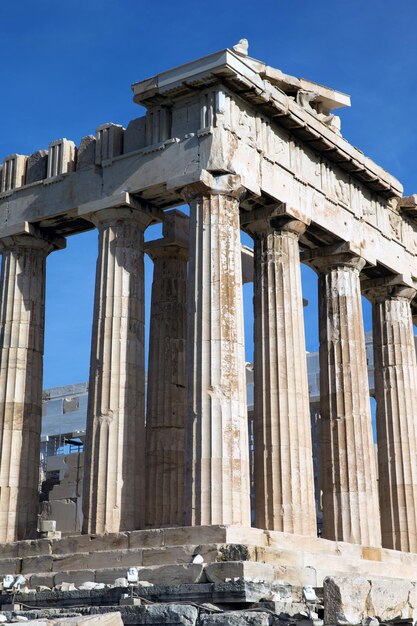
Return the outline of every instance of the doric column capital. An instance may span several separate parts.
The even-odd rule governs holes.
[[[144,244],[144,250],[151,258],[154,262],[158,258],[172,258],[185,261],[188,261],[189,235],[189,217],[180,211],[175,209],[165,213],[163,225],[163,237],[157,240],[149,241]]]
[[[145,209],[141,209],[129,207],[115,207],[102,209],[92,214],[89,219],[99,229],[105,228],[120,223],[135,223],[144,230],[154,221],[154,216]]]
[[[360,273],[367,261],[361,256],[359,251],[354,249],[350,242],[306,250],[301,254],[301,260],[307,264],[319,274],[325,273],[335,268],[339,268],[344,267],[353,269]]]
[[[241,218],[241,228],[253,237],[260,237],[272,232],[291,233],[298,238],[305,232],[309,224],[309,220],[292,216],[287,213],[285,204],[280,203],[278,204],[242,213]]]
[[[181,195],[188,204],[199,197],[207,195],[223,195],[235,198],[240,200],[246,192],[245,188],[241,184],[240,176],[231,174],[227,174],[219,176],[212,176],[209,172],[204,172],[202,178],[198,181],[190,183],[182,188]]]
[[[188,246],[177,242],[171,242],[162,238],[157,240],[144,243],[144,250],[153,261],[162,258],[167,258],[180,260],[184,261],[188,261]]]
[[[411,302],[415,296],[417,290],[410,286],[406,285],[402,282],[402,276],[397,277],[379,278],[375,279],[365,280],[361,283],[362,291],[363,295],[373,303],[383,302],[387,300],[402,299]]]
[[[62,249],[66,247],[66,242],[65,238],[48,234],[29,223],[26,222],[6,236],[0,239],[0,252],[24,250],[37,250],[47,255],[54,250],[58,249]]]
[[[79,206],[77,213],[78,217],[91,221],[98,228],[103,228],[124,221],[135,221],[145,229],[152,222],[157,223],[163,221],[163,211],[156,207],[151,205],[134,195],[124,191],[114,195],[105,197],[95,201],[89,202]]]

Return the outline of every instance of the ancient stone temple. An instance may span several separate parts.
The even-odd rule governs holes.
[[[217,581],[244,576],[320,586],[326,574],[358,572],[368,576],[413,579],[417,566],[417,369],[412,320],[416,306],[417,264],[417,196],[403,197],[402,184],[343,138],[336,109],[350,105],[349,96],[303,79],[297,79],[248,56],[245,41],[237,45],[132,85],[134,101],[146,108],[146,115],[131,121],[126,128],[108,122],[78,145],[64,138],[29,156],[14,154],[5,158],[1,169],[0,242],[3,255],[0,320],[0,540],[7,568],[56,582],[72,578],[109,582],[130,564],[146,572],[146,580]],[[96,227],[98,246],[84,474],[83,536],[22,542],[37,537],[38,491],[46,257],[65,246],[66,237]],[[318,274],[320,346],[321,496],[324,523],[322,538],[317,537],[300,262],[309,264]],[[242,283],[249,278],[242,270],[241,229],[253,237],[255,364],[253,508],[251,504],[250,455],[246,399]],[[372,302],[377,413],[377,460],[374,453],[361,299],[363,294]],[[149,381],[145,403],[144,253],[154,261],[151,309]],[[144,243],[146,227],[162,221],[162,238]]]

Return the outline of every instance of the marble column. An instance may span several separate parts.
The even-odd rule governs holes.
[[[99,248],[96,277],[85,451],[85,469],[83,493],[83,532],[99,534],[141,528],[144,524],[144,453],[145,431],[144,406],[144,275],[143,241],[144,231],[153,218],[146,210],[122,208],[100,210],[91,218],[99,231]]]
[[[154,262],[151,308],[147,400],[146,439],[146,527],[159,527],[181,525],[183,521],[184,461],[184,431],[186,415],[186,368],[185,364],[186,336],[186,300],[188,245],[188,217],[178,210],[166,212],[163,227],[163,238],[145,244],[145,250]]]
[[[416,293],[414,289],[400,285],[369,288],[373,281],[368,281],[366,294],[373,303],[373,324],[376,412],[378,450],[379,492],[381,514],[382,544],[386,548],[417,553],[417,363],[410,303]]]
[[[299,250],[299,236],[306,230],[306,223],[290,219],[286,223],[276,217],[269,220],[255,220],[245,226],[253,234],[255,251],[254,262],[254,376],[255,388],[254,411],[254,437],[255,525],[259,528],[315,536],[317,531],[316,520],[310,415]]]
[[[381,543],[380,522],[377,487],[375,449],[372,431],[369,390],[359,275],[366,261],[350,252],[336,253],[332,247],[305,252],[303,258],[319,273],[320,396],[320,405],[322,436],[322,499],[324,522],[322,536],[328,539],[378,547]]]
[[[187,506],[184,523],[190,525],[230,524],[251,526],[250,501],[248,427],[246,395],[239,208],[239,200],[242,190],[237,176],[226,175],[211,179],[209,186],[199,182],[184,189],[184,196],[190,205],[190,246],[188,308],[187,366],[188,408],[186,434],[185,498]]]
[[[44,339],[45,305],[46,256],[55,248],[54,244],[40,236],[18,235],[2,240],[0,244],[3,255],[1,282],[0,333],[1,340],[0,349],[0,542],[7,542],[36,537],[39,496],[39,475],[40,441],[42,414],[42,386]],[[63,239],[60,248],[65,245]]]

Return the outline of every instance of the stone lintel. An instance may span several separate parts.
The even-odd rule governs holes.
[[[167,191],[178,191],[187,203],[196,197],[206,194],[211,195],[222,194],[241,199],[247,191],[241,184],[240,176],[232,173],[225,173],[216,177],[204,168],[190,173],[169,179],[166,183],[166,187]]]
[[[342,266],[349,266],[357,268],[360,272],[367,262],[363,257],[361,249],[352,242],[347,241],[328,246],[306,250],[301,254],[301,261],[306,263],[312,267],[318,274],[327,268]]]
[[[49,233],[46,233],[31,223],[29,222],[22,222],[2,229],[2,236],[0,240],[0,252],[3,250],[17,245],[22,246],[26,245],[31,246],[35,241],[49,243],[52,247],[52,249],[64,249],[66,246],[66,239],[63,237],[53,235]]]
[[[147,203],[127,192],[123,192],[110,196],[78,206],[77,215],[94,222],[97,221],[97,216],[100,212],[110,210],[120,210],[127,209],[140,211],[147,214],[149,218],[148,224],[155,223],[163,221],[164,217],[163,211]]]
[[[218,176],[214,176],[205,170],[201,170],[199,180],[191,180],[183,185],[181,190],[181,194],[188,203],[200,196],[209,195],[222,195],[232,197],[241,200],[246,192],[246,190],[241,184],[241,179],[239,175],[231,174],[225,174]]]
[[[403,298],[412,301],[416,293],[416,288],[405,283],[404,280],[403,275],[399,274],[394,276],[382,277],[374,279],[366,279],[361,282],[361,289],[363,294],[372,302],[377,302],[395,298]]]
[[[240,220],[242,229],[252,235],[258,232],[266,232],[272,230],[279,230],[291,232],[301,235],[306,229],[311,222],[310,218],[304,215],[299,211],[290,207],[284,203],[277,204],[246,212],[242,211]]]

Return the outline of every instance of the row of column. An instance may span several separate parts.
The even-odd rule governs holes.
[[[247,423],[239,206],[242,191],[237,176],[220,176],[209,187],[199,182],[182,190],[190,208],[189,236],[177,213],[165,219],[163,239],[145,246],[154,261],[146,430],[144,415],[144,231],[151,220],[147,207],[106,209],[90,217],[100,232],[93,325],[84,486],[84,532],[100,533],[156,526],[222,524],[251,525],[248,428]],[[410,305],[414,290],[367,281],[365,294],[373,301],[380,507],[378,503],[376,467],[372,433],[359,275],[365,261],[354,253],[335,247],[304,251],[303,257],[319,274],[320,367],[324,525],[323,537],[377,547],[382,546],[416,552],[417,447],[416,443],[417,369]],[[255,525],[262,528],[313,536],[316,530],[309,405],[300,268],[299,239],[308,225],[273,211],[248,213],[243,226],[254,238],[255,413]],[[45,260],[54,245],[39,234],[3,239],[0,321],[0,542],[33,536],[36,526],[41,411]]]

